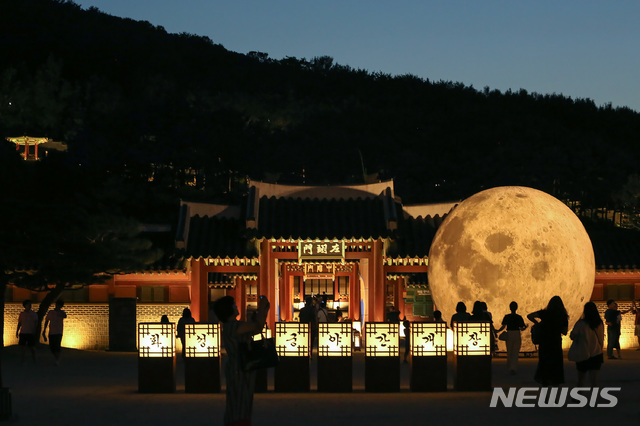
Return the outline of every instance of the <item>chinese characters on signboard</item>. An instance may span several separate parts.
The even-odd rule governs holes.
[[[491,355],[491,323],[487,322],[454,322],[454,353],[457,355]]]
[[[220,357],[220,339],[219,324],[204,324],[185,324],[185,355],[187,358],[200,357]]]
[[[447,327],[447,323],[419,322],[411,323],[410,329],[411,331],[411,352],[412,356],[446,356],[446,347]]]
[[[351,356],[352,344],[352,323],[319,323],[319,337],[318,356]]]
[[[298,253],[299,259],[343,259],[344,257],[345,246],[343,241],[298,241]]]
[[[161,357],[165,358],[174,356],[175,340],[174,323],[140,323],[138,327],[138,337],[139,357],[143,358],[152,357]]]
[[[301,357],[310,355],[310,339],[309,324],[296,322],[277,322],[275,331],[276,347],[279,356],[292,357]]]
[[[399,357],[399,323],[381,323],[371,322],[365,324],[365,356],[372,357]]]

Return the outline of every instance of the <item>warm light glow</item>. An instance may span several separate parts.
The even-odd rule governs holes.
[[[309,324],[296,322],[276,322],[276,348],[279,356],[297,357],[310,356],[310,341]]]
[[[490,336],[491,330],[491,323],[487,322],[461,322],[459,323],[454,323],[454,352],[456,356],[479,355],[491,355],[491,340]]]
[[[138,329],[138,339],[139,345],[138,356],[142,358],[151,357],[173,357],[175,352],[175,338],[174,323],[140,323]]]
[[[319,323],[319,337],[318,356],[351,356],[352,344],[352,327],[350,323]]]
[[[201,323],[203,324],[185,324],[185,355],[187,358],[196,357],[220,357],[220,337],[219,324]]]
[[[411,323],[411,356],[446,356],[447,344],[447,323],[418,322]]]
[[[399,323],[370,322],[365,324],[365,333],[364,337],[365,345],[365,356],[374,357],[392,357],[399,356]]]
[[[466,199],[451,211],[438,229],[429,250],[429,285],[435,305],[446,321],[455,313],[457,302],[464,302],[469,313],[475,301],[485,301],[497,325],[508,312],[511,300],[518,303],[518,313],[524,317],[528,314],[545,308],[555,294],[561,297],[569,315],[569,329],[580,317],[585,303],[590,299],[595,279],[595,263],[593,249],[589,236],[578,218],[565,204],[548,194],[531,188],[517,187],[501,187],[485,190]],[[530,339],[523,338],[523,351],[534,349]]]

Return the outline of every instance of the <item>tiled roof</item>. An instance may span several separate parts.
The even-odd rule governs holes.
[[[252,230],[255,237],[262,238],[327,239],[338,238],[374,238],[390,236],[390,232],[387,228],[385,216],[385,207],[383,198],[329,200],[262,197],[259,203],[259,216],[257,229]]]
[[[427,257],[433,239],[438,228],[446,216],[442,217],[438,215],[434,217],[428,216],[424,218],[420,217],[416,218],[408,217],[399,220],[397,229],[394,240],[391,245],[387,254],[390,257]]]
[[[395,203],[396,213],[390,220],[397,222],[397,229],[388,230],[390,199],[381,196],[367,199],[313,199],[262,197],[259,201],[257,228],[246,228],[246,222],[237,218],[208,217],[194,216],[189,219],[189,232],[187,246],[184,252],[185,257],[253,258],[258,255],[251,238],[298,239],[310,239],[391,238],[386,255],[391,258],[426,257],[436,232],[446,216],[413,217],[402,213],[402,205]],[[640,231],[618,228],[585,222],[585,226],[593,245],[597,270],[640,269]],[[152,269],[181,269],[181,257],[171,254]]]
[[[256,257],[257,253],[255,248],[244,235],[244,223],[237,219],[212,217],[201,217],[196,215],[190,219],[189,233],[187,245],[185,252],[186,257],[227,257],[231,258]]]

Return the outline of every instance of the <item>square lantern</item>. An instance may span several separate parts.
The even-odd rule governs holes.
[[[220,328],[219,324],[203,323],[198,323],[194,324],[185,324],[185,358],[208,358],[220,356]]]
[[[365,344],[365,356],[370,357],[399,357],[399,323],[375,322],[365,323],[365,332],[364,336]]]
[[[371,322],[364,325],[365,359],[365,391],[378,392],[398,392],[400,389],[400,366],[399,341],[400,337],[399,323],[375,322]]]
[[[310,392],[310,368],[311,338],[309,324],[296,322],[277,322],[275,325],[275,339],[276,347],[280,360],[278,365],[274,371],[274,390],[277,392]]]
[[[486,391],[492,388],[492,381],[491,326],[491,322],[456,322],[454,325],[454,361],[455,365],[454,369],[455,375],[454,386],[456,390],[463,391]]]
[[[220,368],[221,363],[220,356],[220,325],[209,323],[196,323],[192,324],[185,324],[185,357],[184,362],[185,370],[185,392],[190,393],[215,393],[221,391]]]
[[[175,373],[176,369],[175,358],[175,329],[173,323],[140,323],[138,327],[138,378],[139,392],[145,392],[168,393],[175,392],[176,384],[176,380]]]
[[[352,352],[352,323],[319,323],[319,336],[318,353],[319,357],[340,357],[351,356]]]
[[[279,357],[310,357],[310,334],[309,325],[305,323],[291,322],[279,322],[275,324],[276,326],[276,347]]]
[[[413,322],[410,326],[411,371],[410,390],[416,392],[439,392],[446,391],[448,383],[447,372],[447,324],[443,322]]]
[[[442,356],[446,357],[447,324],[443,322],[442,323],[424,322],[416,322],[411,324],[411,339],[410,343],[411,347],[411,353],[413,357],[427,357]]]
[[[319,392],[352,392],[352,371],[353,367],[352,358],[352,342],[353,328],[351,323],[345,322],[340,323],[319,323],[318,353],[317,374],[317,384]]]
[[[172,358],[175,354],[175,340],[174,323],[140,323],[138,328],[139,358]]]
[[[487,322],[456,322],[454,328],[454,354],[460,356],[491,356],[491,323]]]

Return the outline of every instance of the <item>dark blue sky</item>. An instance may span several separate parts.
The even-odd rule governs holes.
[[[640,1],[634,0],[441,0],[382,1],[374,0],[73,0],[85,9],[93,6],[111,15],[147,21],[172,33],[184,32],[205,36],[234,52],[262,51],[277,60],[289,56],[309,59],[327,54],[343,65],[392,74],[413,74],[423,78],[460,82],[481,89],[486,86],[502,91],[524,89],[542,94],[557,93],[574,98],[591,98],[600,106],[610,102],[614,106],[627,106],[640,112],[640,55],[637,50],[640,43]]]

